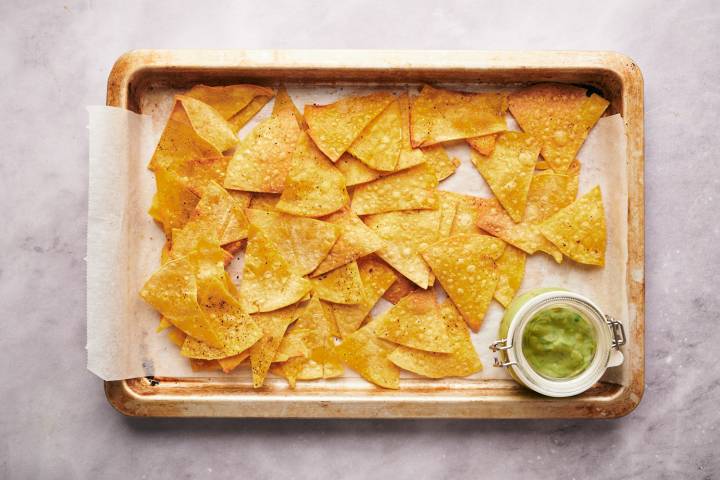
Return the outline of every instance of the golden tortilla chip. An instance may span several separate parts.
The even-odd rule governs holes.
[[[332,340],[334,326],[327,316],[317,296],[313,296],[300,313],[296,322],[290,327],[282,340],[274,359],[275,362],[286,361],[292,357],[303,356],[309,359],[315,350],[326,347]]]
[[[441,317],[434,290],[430,289],[412,293],[403,299],[377,319],[374,323],[374,332],[379,337],[395,343],[426,351],[450,353],[453,347],[447,326]]]
[[[253,382],[253,387],[258,388],[262,386],[268,371],[288,327],[297,317],[297,307],[294,305],[281,309],[270,312],[253,314],[252,318],[263,331],[263,337],[250,348],[250,358]]]
[[[397,173],[383,177],[374,181],[356,186],[354,190],[351,208],[357,215],[363,215],[403,210],[424,209],[438,209],[438,198],[437,189],[438,181],[433,168],[424,163]]]
[[[482,155],[487,156],[491,155],[495,147],[497,134],[489,134],[485,135],[466,139],[466,142],[476,151]]]
[[[259,210],[272,211],[278,211],[275,207],[280,198],[280,194],[262,193],[253,193],[249,204],[248,208]]]
[[[212,181],[222,185],[227,167],[230,157],[226,156],[215,156],[211,157],[193,159],[186,162],[184,168],[175,172],[186,178],[187,186],[197,197],[202,197],[203,191],[207,184]]]
[[[250,357],[250,349],[249,349],[236,355],[216,360],[224,373],[230,373],[234,370],[241,364]]]
[[[561,173],[566,171],[584,142],[590,130],[603,114],[609,104],[607,100],[595,94],[588,96],[586,89],[570,85],[545,83],[522,89],[509,96],[509,109],[523,130],[537,138],[542,146],[541,154],[549,163],[556,172]]]
[[[402,118],[401,117],[402,135],[401,152],[396,167],[396,171],[402,170],[424,163],[427,159],[421,148],[413,148],[410,136],[410,101],[408,93],[405,92],[398,97],[398,101]]]
[[[223,152],[233,147],[238,143],[238,139],[235,134],[232,128],[217,110],[203,102],[193,98],[181,95],[177,95],[175,100],[181,103],[186,113],[192,127],[195,133],[212,146],[219,152]]]
[[[173,326],[171,322],[166,318],[165,317],[161,317],[158,325],[155,331],[156,333],[160,333]]]
[[[477,202],[481,199],[471,195],[460,194],[455,192],[441,191],[440,196],[445,198],[445,201],[451,201],[448,199],[454,199],[457,205],[455,214],[451,228],[450,235],[469,234],[479,234],[483,233],[477,225],[478,217],[478,213]]]
[[[378,92],[367,96],[343,98],[329,105],[306,105],[304,111],[304,117],[308,127],[308,133],[320,150],[334,162],[346,151],[371,121],[381,113],[394,98],[390,92]]]
[[[528,193],[528,199],[524,218],[524,222],[539,223],[573,202],[577,196],[579,180],[579,162],[577,172],[569,169],[567,174],[559,174],[552,171],[546,171],[535,173]]]
[[[562,252],[542,235],[537,224],[521,222],[516,224],[495,199],[478,199],[478,226],[489,233],[520,249],[529,254],[541,251],[553,257],[557,263],[562,263]]]
[[[245,310],[250,313],[272,311],[297,302],[305,296],[312,288],[310,281],[294,273],[286,260],[282,257],[274,243],[260,230],[251,223],[249,230],[249,234],[245,257],[242,282],[240,286],[240,294]]]
[[[452,352],[448,353],[430,352],[400,345],[389,355],[388,359],[401,368],[429,378],[463,377],[482,371],[482,364],[472,342],[466,324],[451,301],[447,300],[440,307],[441,316],[447,327],[448,335],[452,344]]]
[[[340,227],[340,236],[326,257],[311,275],[315,276],[323,274],[376,251],[385,244],[370,228],[365,225],[361,219],[348,208],[343,209],[325,218],[322,220]]]
[[[422,148],[427,163],[432,166],[438,180],[438,182],[443,180],[452,175],[460,165],[460,160],[456,158],[450,158],[442,145],[435,145],[428,147]]]
[[[397,100],[393,100],[383,111],[368,124],[359,136],[348,149],[348,152],[374,170],[383,171],[392,171],[396,168],[400,154],[402,138],[401,111]]]
[[[439,237],[444,238],[450,236],[460,200],[459,196],[447,195],[446,192],[440,192],[440,214]]]
[[[438,89],[425,85],[422,89],[419,96],[414,98],[411,104],[410,129],[411,133],[411,140],[413,147],[423,147],[447,141],[480,136],[506,130],[505,113],[507,109],[507,96],[503,93],[467,93]]]
[[[288,108],[272,115],[258,124],[247,137],[240,141],[228,166],[224,182],[225,188],[255,192],[280,193],[284,189],[286,177],[292,166],[292,156],[301,132],[292,110]]]
[[[319,362],[313,359],[302,357],[293,357],[284,362],[275,364],[271,368],[271,372],[276,375],[281,376],[287,379],[290,388],[295,389],[297,380],[310,380],[334,378],[341,376],[344,372],[342,364],[337,361]]]
[[[210,371],[216,371],[221,370],[221,367],[217,360],[207,360],[190,358],[189,361],[193,372]]]
[[[430,270],[420,255],[420,252],[438,240],[441,210],[411,210],[413,211],[392,212],[365,217],[365,222],[386,244],[375,253],[394,268],[421,288],[428,288]]]
[[[383,295],[384,299],[394,304],[396,304],[403,298],[413,292],[419,290],[419,287],[403,275],[398,273],[395,281],[387,290]]]
[[[360,303],[363,299],[363,285],[357,263],[354,261],[349,263],[314,278],[310,279],[313,289],[321,299],[335,303],[352,305]]]
[[[167,262],[150,277],[141,290],[140,295],[143,299],[157,310],[176,327],[187,334],[204,341],[215,347],[223,347],[221,340],[212,327],[210,320],[198,302],[198,292],[195,268],[186,257]]]
[[[173,326],[168,331],[167,336],[170,341],[175,345],[181,349],[187,336],[183,331]]]
[[[366,257],[357,262],[363,287],[363,299],[356,305],[331,304],[332,313],[341,337],[345,338],[358,329],[377,302],[395,280],[396,276],[392,269],[380,260],[372,257]]]
[[[606,246],[606,225],[600,187],[596,186],[592,190],[546,220],[539,226],[543,236],[559,248],[561,252],[577,262],[592,265],[604,266],[604,262]]]
[[[257,113],[261,111],[266,104],[271,100],[272,96],[257,96],[244,108],[239,112],[228,120],[228,121],[236,132],[239,132]]]
[[[450,237],[440,241],[426,249],[422,254],[450,298],[461,313],[472,330],[477,332],[481,325],[498,283],[498,274],[494,260],[500,257],[505,247],[505,243],[496,238],[484,235],[467,234]]]
[[[281,86],[278,90],[272,114],[279,114],[283,111],[290,110],[298,123],[298,127],[303,131],[306,127],[303,116],[302,115],[290,97],[285,87]]]
[[[172,230],[181,228],[186,224],[193,214],[199,199],[188,187],[186,182],[175,172],[161,169],[155,172],[156,180],[156,192],[154,196],[148,213],[158,222],[162,224],[166,237],[171,238]]]
[[[373,332],[375,322],[371,322],[346,338],[336,349],[337,353],[344,363],[354,370],[367,380],[381,387],[391,389],[398,389],[400,369],[388,359],[388,355],[394,350],[394,345],[379,338]]]
[[[196,85],[184,95],[188,97],[194,98],[213,107],[224,119],[229,120],[251,104],[250,103],[257,97],[265,97],[268,99],[274,96],[273,90],[269,88],[250,84],[235,84],[237,85],[219,86]]]
[[[327,215],[340,209],[349,202],[349,197],[346,189],[344,176],[325,156],[315,145],[309,137],[303,131],[293,154],[293,165],[286,179],[285,187],[275,208],[280,211],[302,216],[315,217]]]
[[[472,162],[481,174],[501,204],[515,222],[520,222],[523,217],[527,202],[527,197],[540,147],[529,135],[519,132],[505,132],[498,135],[498,140],[495,148],[489,157],[483,157],[472,149],[471,154]]]
[[[374,170],[365,165],[365,164],[348,153],[344,153],[340,158],[335,165],[341,172],[345,176],[346,186],[351,186],[360,184],[370,182],[380,177],[380,172]]]
[[[315,270],[336,242],[340,229],[335,225],[315,219],[295,216],[283,213],[251,209],[247,209],[245,212],[250,223],[260,228],[267,237],[271,239],[284,259],[288,262],[293,272],[299,275],[305,275]]]
[[[521,250],[511,245],[507,245],[502,255],[496,260],[496,264],[498,272],[498,283],[493,297],[502,305],[507,308],[515,296],[522,283],[524,275],[526,258],[527,254]]]

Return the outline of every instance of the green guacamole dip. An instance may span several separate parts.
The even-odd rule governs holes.
[[[525,328],[522,339],[522,352],[533,369],[542,376],[558,379],[566,379],[576,376],[584,371],[591,363],[596,350],[596,342],[594,330],[588,321],[572,309],[559,307],[543,310],[534,315]]]

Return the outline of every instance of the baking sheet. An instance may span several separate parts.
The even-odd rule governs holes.
[[[155,189],[153,175],[146,168],[172,105],[172,90],[156,90],[144,96],[140,109],[145,115],[108,107],[90,107],[90,181],[88,239],[88,368],[106,381],[144,376],[187,377],[209,377],[223,374],[215,372],[193,372],[176,347],[162,334],[155,333],[159,315],[141,300],[137,293],[145,281],[159,265],[159,255],[164,239],[162,231],[146,213]],[[602,118],[592,130],[578,156],[582,163],[579,196],[597,184],[601,186],[608,228],[608,242],[605,268],[586,267],[567,260],[559,266],[543,253],[528,257],[525,277],[521,290],[543,286],[564,287],[585,294],[594,299],[606,312],[624,320],[628,318],[626,274],[627,254],[627,197],[626,141],[624,124],[619,114]],[[491,192],[470,161],[469,148],[462,141],[447,147],[448,153],[460,159],[461,164],[456,173],[441,183],[440,189],[488,197]],[[505,370],[491,367],[493,354],[486,348],[495,339],[503,308],[494,301],[479,333],[471,335],[485,368],[469,379],[509,378]],[[288,86],[289,93],[298,106],[310,103],[328,103],[342,95],[367,93],[372,87]],[[622,367],[608,370],[605,379],[617,383],[627,382],[628,375]],[[241,138],[273,110],[271,101],[240,133]],[[230,266],[234,279],[241,274],[242,257]],[[233,375],[249,379],[249,370],[241,368]],[[390,306],[382,300],[373,313],[380,313]],[[467,85],[450,85],[456,89],[479,90]],[[518,129],[509,115],[510,128]],[[346,376],[357,376],[350,370],[346,370]],[[404,372],[406,378],[414,375]]]

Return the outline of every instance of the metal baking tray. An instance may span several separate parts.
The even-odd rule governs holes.
[[[107,104],[142,113],[143,99],[152,90],[188,88],[197,83],[215,85],[239,83],[366,84],[395,86],[410,83],[464,83],[506,86],[548,81],[582,84],[596,89],[611,102],[607,113],[621,113],[626,124],[628,173],[628,301],[632,316],[629,345],[625,352],[628,385],[601,382],[577,397],[552,399],[532,393],[510,380],[478,380],[456,379],[435,380],[403,379],[400,391],[384,391],[360,379],[347,378],[317,382],[301,382],[291,391],[284,380],[268,378],[265,388],[254,390],[250,382],[231,378],[142,378],[105,382],[106,395],[110,403],[124,415],[178,417],[395,418],[615,418],[631,412],[639,403],[644,389],[644,291],[643,80],[638,66],[626,56],[610,52],[373,51],[311,50],[276,51],[208,50],[137,50],[119,57],[108,78]]]

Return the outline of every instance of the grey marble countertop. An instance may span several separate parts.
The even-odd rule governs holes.
[[[638,478],[720,478],[720,304],[716,290],[720,271],[720,145],[718,130],[720,106],[720,4],[712,1],[494,2],[349,1],[287,2],[54,1],[25,2],[0,1],[0,30],[1,162],[0,297],[3,326],[0,341],[0,479],[139,478],[497,478]],[[647,356],[645,397],[629,417],[608,421],[331,421],[155,420],[123,418],[106,403],[100,380],[85,370],[85,250],[87,186],[87,105],[104,103],[106,77],[115,59],[130,48],[210,48],[586,49],[619,51],[634,58],[643,71],[646,84],[646,144]]]

